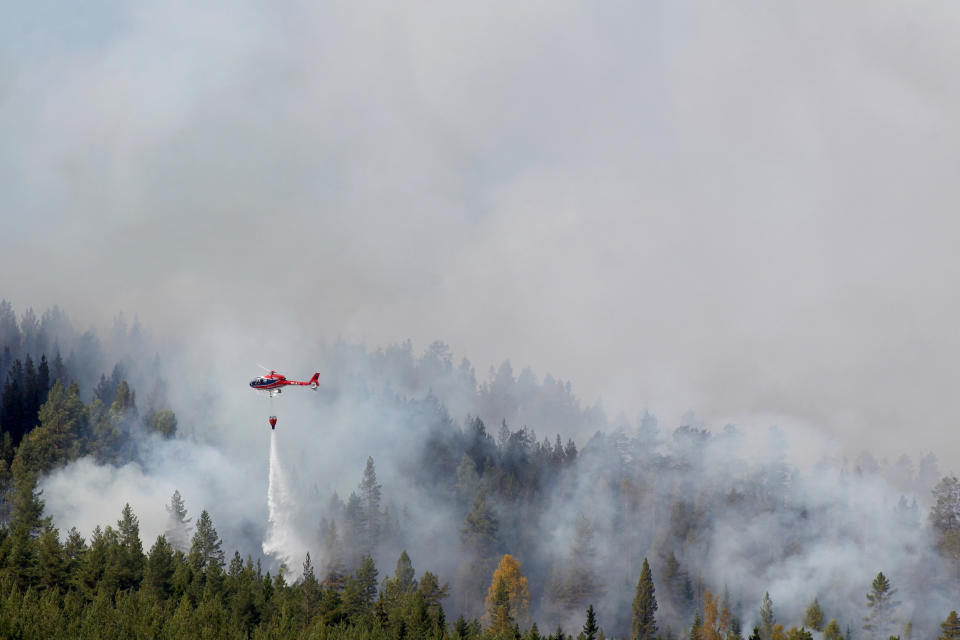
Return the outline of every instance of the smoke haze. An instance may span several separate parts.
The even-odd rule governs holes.
[[[426,407],[431,396],[445,403],[451,433],[479,414],[494,434],[501,423],[573,439],[583,452],[577,474],[547,494],[535,528],[545,545],[530,548],[531,586],[544,589],[552,562],[562,563],[584,513],[596,526],[597,569],[616,569],[618,504],[599,487],[648,449],[672,464],[691,453],[669,435],[677,427],[708,427],[714,435],[686,466],[660,468],[653,457],[642,462],[653,521],[635,523],[635,545],[658,552],[672,551],[709,580],[736,580],[748,622],[764,589],[793,617],[819,592],[853,620],[876,570],[915,586],[934,563],[922,523],[937,474],[957,471],[960,361],[957,223],[960,82],[951,62],[960,57],[960,6],[931,2],[629,2],[423,3],[196,3],[147,1],[135,4],[38,2],[10,6],[0,27],[0,295],[21,310],[62,305],[81,328],[137,316],[151,335],[135,351],[139,376],[155,355],[182,437],[142,443],[143,462],[115,468],[80,460],[44,479],[44,498],[58,525],[82,529],[113,522],[127,500],[140,517],[145,546],[165,529],[164,503],[180,488],[192,516],[208,508],[227,548],[256,555],[276,549],[297,571],[301,550],[314,549],[334,491],[343,501],[356,488],[367,456],[375,458],[384,498],[407,537],[381,549],[378,566],[387,573],[403,542],[417,565],[453,582],[461,558],[457,533],[467,505],[438,500],[414,470],[437,422]],[[775,510],[739,519],[723,500],[745,489],[778,464],[790,481]],[[300,380],[321,370],[322,392],[289,392],[276,410],[244,388],[261,363]],[[677,501],[690,505],[704,531],[688,548],[667,549],[655,535]],[[436,339],[449,345],[450,368],[409,381],[403,359],[422,359]],[[903,600],[921,619],[941,619],[950,607],[936,584]],[[626,450],[603,439],[640,439],[645,409],[660,417],[660,444]],[[916,522],[897,510],[901,494],[920,501]],[[273,459],[282,460],[290,499],[280,502],[278,472]],[[788,540],[797,551],[771,551],[768,540]],[[897,467],[902,452],[927,463]],[[264,420],[279,414],[276,443]],[[506,523],[516,505],[494,504]],[[623,607],[611,590],[603,606]],[[411,401],[396,407],[391,392]]]
[[[63,305],[83,322],[103,322],[119,310],[149,318],[156,330],[185,333],[232,320],[248,329],[239,350],[255,335],[343,337],[380,345],[410,337],[421,349],[439,337],[484,369],[508,358],[573,380],[584,398],[632,415],[648,407],[674,419],[690,408],[712,423],[776,415],[817,427],[854,452],[866,436],[883,452],[960,446],[941,437],[960,416],[952,383],[958,371],[955,217],[958,80],[947,62],[957,57],[959,10],[944,3],[819,2],[753,3],[731,7],[702,2],[580,3],[347,5],[290,2],[279,6],[145,2],[135,6],[46,2],[12,6],[0,30],[0,209],[3,216],[4,294],[21,308]]]

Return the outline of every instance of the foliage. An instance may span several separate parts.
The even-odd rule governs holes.
[[[492,576],[485,603],[488,612],[492,610],[499,613],[499,606],[508,605],[512,619],[525,628],[529,624],[531,596],[527,579],[520,572],[520,563],[509,554],[504,554]],[[506,591],[506,601],[498,605],[499,590],[502,582],[503,587]]]
[[[657,635],[657,626],[655,618],[655,613],[658,607],[655,595],[655,588],[651,570],[648,561],[644,557],[632,607],[633,611],[630,640],[654,640]]]
[[[893,630],[895,610],[900,603],[892,598],[898,590],[893,588],[888,578],[881,571],[872,582],[872,591],[866,595],[868,613],[864,620],[863,628],[867,638],[887,638]]]

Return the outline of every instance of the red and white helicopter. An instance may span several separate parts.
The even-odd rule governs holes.
[[[283,386],[307,386],[316,391],[318,387],[319,372],[314,373],[312,377],[309,381],[303,381],[289,380],[284,376],[271,369],[268,374],[260,376],[254,379],[249,383],[250,387],[257,391],[264,392],[271,398],[281,393]],[[270,415],[269,420],[272,429],[275,429],[277,419],[275,415]]]
[[[315,373],[309,381],[303,381],[289,380],[284,376],[271,369],[269,374],[257,377],[250,382],[250,387],[258,391],[265,391],[272,397],[277,394],[281,393],[282,387],[291,385],[300,386],[308,386],[315,391],[318,387],[319,372]]]

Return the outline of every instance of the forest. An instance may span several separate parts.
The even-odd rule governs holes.
[[[81,464],[150,471],[155,450],[203,439],[205,415],[186,421],[168,390],[172,359],[141,325],[118,318],[111,330],[78,332],[61,309],[19,313],[6,300],[0,303],[0,434],[0,638],[269,638],[644,639],[960,639],[960,480],[941,473],[935,454],[878,461],[866,450],[852,460],[834,455],[803,469],[790,461],[789,434],[773,426],[759,439],[729,424],[713,431],[690,414],[668,429],[652,413],[608,418],[599,404],[583,407],[568,382],[502,364],[480,382],[466,358],[456,365],[446,344],[434,343],[418,356],[409,342],[372,350],[342,341],[317,347],[314,356],[323,367],[323,400],[315,412],[328,422],[352,420],[367,427],[365,465],[333,470],[353,487],[347,491],[326,490],[303,469],[291,479],[291,525],[299,542],[277,553],[253,552],[247,538],[262,540],[263,527],[251,506],[248,526],[217,530],[218,504],[191,506],[196,486],[180,485],[165,504],[154,505],[166,524],[154,537],[141,536],[140,516],[129,503],[115,505],[116,519],[84,532],[47,512],[54,477]]]

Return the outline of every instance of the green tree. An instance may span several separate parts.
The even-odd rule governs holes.
[[[305,619],[309,621],[314,613],[322,595],[322,590],[315,574],[314,568],[312,564],[309,552],[307,552],[304,560],[302,577],[300,581],[300,589],[303,595]]]
[[[221,571],[224,565],[224,555],[222,549],[222,543],[213,525],[212,520],[207,511],[203,509],[197,523],[189,555],[190,562],[195,571],[203,572],[214,565]]]
[[[16,459],[13,468],[13,485],[12,510],[10,528],[13,532],[20,532],[30,537],[37,537],[40,533],[47,520],[42,516],[45,504],[41,498],[42,490],[37,490],[37,475],[35,471],[25,469]]]
[[[836,619],[831,619],[824,629],[824,640],[842,640],[843,635]]]
[[[772,640],[774,627],[776,623],[776,619],[774,614],[772,601],[768,592],[766,592],[762,600],[760,611],[760,623],[759,628],[761,640]]]
[[[599,629],[596,616],[593,605],[591,603],[586,611],[586,620],[583,629],[583,637],[587,640],[596,640],[598,635]]]
[[[166,601],[172,594],[173,578],[175,570],[175,558],[173,549],[164,536],[160,534],[148,553],[144,570],[143,589],[161,601]]]
[[[57,529],[48,522],[45,526],[36,546],[37,550],[36,575],[38,586],[44,589],[56,591],[60,589],[65,585],[67,577],[65,560]]]
[[[80,435],[86,431],[87,410],[79,396],[79,390],[75,383],[65,390],[58,381],[49,392],[48,400],[39,408],[39,426],[28,434],[21,443],[17,456],[25,467],[37,473],[45,473],[77,458],[80,453]]]
[[[117,527],[119,546],[119,553],[117,558],[118,566],[118,588],[122,590],[137,588],[142,580],[144,561],[142,545],[139,535],[139,521],[133,513],[131,506],[127,502],[122,511],[122,517],[117,523]]]
[[[188,552],[190,545],[190,528],[189,524],[192,519],[187,517],[187,511],[183,500],[179,490],[175,490],[171,498],[170,504],[165,507],[168,514],[167,525],[164,535],[174,550]]]
[[[406,593],[413,590],[418,586],[415,577],[415,571],[409,556],[404,549],[398,559],[395,572],[395,579],[401,593]]]
[[[655,613],[658,607],[652,575],[647,559],[644,558],[632,607],[633,611],[630,640],[655,640],[658,630],[655,618]]]
[[[485,491],[479,491],[475,498],[472,507],[465,517],[464,524],[460,531],[463,548],[481,558],[488,558],[495,554],[498,544],[497,536],[499,523],[491,508],[487,504]]]
[[[824,615],[816,596],[807,609],[804,622],[804,625],[814,630],[819,632],[823,631]]]
[[[169,409],[163,409],[149,415],[148,424],[151,431],[167,439],[175,437],[177,428],[177,420],[173,411]]]
[[[951,611],[944,622],[941,625],[941,634],[938,638],[938,640],[960,640],[960,620],[957,615],[956,611]]]
[[[323,585],[340,592],[344,587],[346,578],[343,554],[343,549],[340,543],[335,522],[331,521],[324,531],[322,547],[324,562],[321,575]]]
[[[938,548],[942,555],[953,563],[955,577],[960,581],[960,481],[954,476],[942,478],[932,492],[935,499],[935,503],[929,515],[930,522],[935,534]]]
[[[362,480],[359,487],[362,509],[360,523],[360,544],[361,552],[365,554],[372,554],[379,543],[383,524],[383,515],[380,508],[382,486],[377,481],[373,457],[368,457]]]
[[[703,624],[703,619],[699,611],[696,611],[690,629],[688,640],[701,640],[701,632]]]
[[[873,638],[887,638],[893,630],[894,617],[896,608],[900,603],[892,598],[897,591],[881,571],[872,582],[872,591],[866,595],[868,612],[864,620],[863,628],[868,639]]]
[[[457,608],[473,617],[480,617],[483,613],[483,595],[487,587],[485,576],[491,575],[496,563],[496,556],[499,545],[498,534],[499,523],[493,511],[487,503],[485,492],[481,490],[477,495],[470,510],[466,515],[460,533],[461,547],[465,553],[457,573],[456,582]]]

